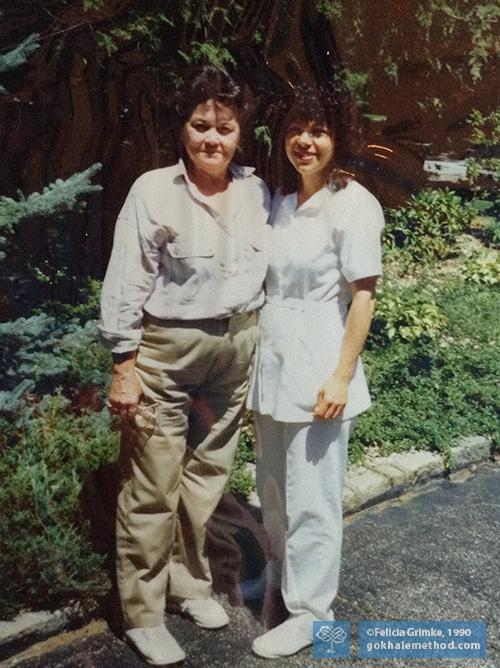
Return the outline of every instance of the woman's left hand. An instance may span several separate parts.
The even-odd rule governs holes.
[[[313,417],[321,419],[334,419],[342,415],[348,398],[348,389],[349,385],[348,381],[334,375],[332,375],[319,390],[316,405],[313,411]]]

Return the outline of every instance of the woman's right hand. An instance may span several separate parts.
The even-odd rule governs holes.
[[[108,406],[110,413],[126,418],[132,417],[137,413],[137,409],[142,392],[141,386],[135,370],[135,355],[134,358],[118,363],[113,363],[112,376],[112,380],[109,393]]]

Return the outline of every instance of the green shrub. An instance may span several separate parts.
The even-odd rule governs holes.
[[[255,463],[255,436],[251,414],[247,412],[243,425],[238,445],[238,449],[229,480],[226,486],[226,491],[231,492],[246,499],[252,491],[255,491],[255,480],[247,465]]]
[[[411,289],[397,291],[388,286],[377,299],[377,303],[371,333],[371,342],[380,345],[386,345],[395,338],[408,342],[412,342],[421,339],[436,339],[443,329],[446,323],[446,319],[432,297],[425,292]]]
[[[437,340],[419,339],[411,343],[395,338],[390,345],[368,349],[364,356],[374,407],[360,417],[351,445],[351,450],[357,457],[366,446],[379,446],[383,454],[412,448],[437,450],[448,456],[450,447],[457,437],[481,434],[498,440],[499,431],[497,387],[500,370],[500,348],[497,343],[500,330],[500,295],[493,288],[458,282],[438,295],[436,301],[447,321],[446,329]]]
[[[485,234],[486,240],[488,244],[496,246],[500,245],[500,220],[496,219],[490,218],[485,226]],[[500,200],[499,198],[498,203],[500,209]]]
[[[453,253],[458,235],[470,226],[475,210],[471,204],[462,202],[462,200],[455,192],[448,189],[433,189],[427,188],[412,196],[406,206],[386,211],[387,224],[384,231],[384,242],[387,246],[400,248],[410,255],[415,262],[428,262],[449,256]]]
[[[36,313],[44,313],[66,321],[77,322],[84,325],[88,320],[98,320],[100,316],[100,298],[102,282],[94,278],[86,277],[83,285],[79,288],[75,304],[64,303],[56,301],[51,301],[44,303],[41,307],[36,310]]]
[[[463,264],[463,278],[474,283],[489,285],[497,285],[500,281],[500,265],[498,253],[494,252],[488,253],[479,251],[470,255]]]
[[[500,158],[493,151],[499,145],[500,139],[500,106],[487,115],[483,115],[478,109],[473,109],[467,121],[471,128],[471,142],[486,149],[484,157],[478,158],[471,158],[467,160],[468,176],[471,181],[475,181],[482,175],[489,174],[493,181],[500,182]],[[488,149],[492,149],[490,153],[488,155]]]
[[[500,196],[496,202],[484,199],[474,199],[475,205],[480,201],[490,205],[485,213],[481,212],[474,218],[471,229],[471,233],[477,238],[486,246],[496,248],[500,245]]]
[[[45,314],[40,314],[0,324],[0,362],[3,372],[2,391],[16,392],[23,382],[25,390],[42,394],[54,392],[57,386],[69,391],[73,391],[88,385],[103,387],[107,384],[111,365],[111,354],[101,345],[96,321],[89,321],[83,326],[76,321],[70,321]]]
[[[4,510],[0,517],[0,587],[2,594],[0,601],[0,618],[12,615],[22,608],[55,605],[72,597],[93,597],[108,589],[109,583],[102,567],[104,558],[92,550],[88,523],[82,515],[80,497],[85,479],[100,466],[115,459],[117,455],[117,435],[109,430],[107,411],[87,413],[77,416],[71,413],[69,401],[59,395],[43,397],[41,403],[34,405],[24,404],[14,426],[6,427],[2,421],[2,456],[0,460],[0,505]]]

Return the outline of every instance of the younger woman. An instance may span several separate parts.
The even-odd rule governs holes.
[[[370,407],[370,399],[360,357],[373,315],[376,278],[382,273],[380,235],[384,222],[380,203],[361,185],[334,168],[337,138],[334,125],[334,114],[328,96],[301,91],[284,121],[284,149],[296,176],[296,191],[279,190],[273,201],[269,244],[270,262],[266,278],[266,300],[261,319],[261,330],[248,404],[255,412],[258,437],[257,482],[265,524],[271,540],[272,561],[269,565],[268,587],[279,586],[291,617],[253,642],[254,653],[269,658],[291,655],[312,643],[312,620],[333,620],[332,604],[337,592],[342,540],[342,491],[347,459],[347,444],[358,414]]]

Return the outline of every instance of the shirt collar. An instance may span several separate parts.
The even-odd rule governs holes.
[[[325,185],[307,200],[301,206],[297,208],[297,192],[292,193],[289,197],[289,205],[297,215],[314,216],[318,214],[329,194],[329,189],[327,185]]]
[[[252,175],[256,168],[241,165],[233,163],[230,163],[229,169],[234,180],[242,179]],[[184,180],[188,181],[187,169],[184,161],[181,157],[175,166],[174,177],[174,182],[181,178],[184,178]]]

